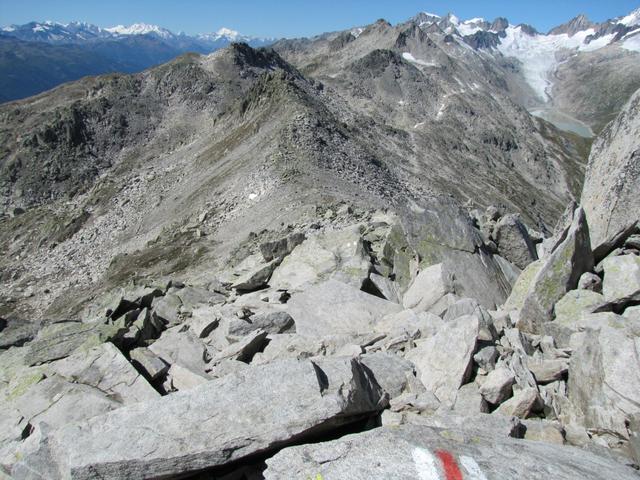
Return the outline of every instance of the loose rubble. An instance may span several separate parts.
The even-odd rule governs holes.
[[[637,455],[637,420],[640,416],[640,364],[635,353],[640,332],[638,258],[633,252],[605,258],[600,274],[593,262],[585,217],[578,206],[558,238],[538,261],[532,254],[506,303],[490,311],[475,299],[462,297],[459,279],[444,263],[417,264],[408,282],[395,275],[401,257],[391,254],[387,235],[393,230],[394,242],[408,244],[392,226],[362,223],[326,232],[307,232],[286,240],[257,245],[260,254],[249,253],[253,270],[241,261],[233,272],[223,271],[210,287],[171,282],[164,288],[136,286],[131,293],[104,302],[93,320],[53,324],[43,328],[29,340],[18,340],[0,353],[0,393],[7,406],[0,416],[3,431],[0,455],[2,469],[16,478],[156,478],[208,471],[211,478],[223,478],[230,471],[273,478],[351,478],[352,472],[367,472],[372,458],[379,460],[373,476],[412,478],[446,461],[474,478],[511,478],[515,471],[541,475],[598,478],[605,470],[619,478],[634,478]],[[332,250],[344,252],[345,262],[331,261],[306,271],[295,264],[318,265],[330,237]],[[517,450],[519,467],[507,460]],[[355,434],[331,442],[341,432]],[[268,275],[241,272],[262,272],[271,261]],[[386,287],[371,290],[369,282]],[[502,224],[515,225],[511,216]]]

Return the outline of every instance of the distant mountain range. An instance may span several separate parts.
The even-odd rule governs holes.
[[[34,95],[68,81],[76,80],[84,76],[114,72],[133,73],[168,61],[175,57],[188,52],[207,54],[229,45],[233,42],[244,42],[254,47],[266,46],[273,43],[274,39],[246,36],[225,27],[213,33],[190,36],[183,33],[177,34],[158,26],[141,23],[128,26],[120,25],[108,28],[102,28],[88,23],[76,22],[65,24],[48,21],[6,26],[0,30],[0,103]]]
[[[274,44],[275,39],[250,37],[226,28],[210,33],[191,36],[183,33],[176,34],[163,27],[141,23],[104,28],[83,22],[59,23],[48,21],[6,26],[0,30],[0,103],[33,95],[83,76],[115,72],[134,73],[165,62],[184,53],[191,52],[207,54],[236,42],[245,42],[254,48]],[[599,23],[592,22],[583,14],[545,34],[526,24],[513,25],[505,18],[500,17],[490,22],[480,17],[462,21],[452,13],[444,17],[424,12],[411,19],[423,29],[448,35],[451,41],[459,42],[472,49],[519,60],[522,65],[522,74],[537,96],[535,102],[545,103],[550,99],[551,75],[574,52],[592,52],[614,44],[628,51],[640,52],[640,8],[628,15]],[[350,31],[355,38],[363,31],[360,27]]]
[[[511,25],[506,18],[498,18],[491,22],[478,18],[462,21],[452,14],[443,17],[425,12],[418,14],[414,19],[422,28],[435,29],[459,39],[476,50],[487,50],[497,54],[518,59],[522,63],[524,76],[541,101],[549,101],[551,84],[550,75],[567,57],[560,52],[592,52],[615,43],[627,51],[640,52],[640,8],[627,15],[599,23],[593,23],[584,15],[580,15],[568,22],[552,29],[546,34],[538,32],[534,27],[525,24]]]

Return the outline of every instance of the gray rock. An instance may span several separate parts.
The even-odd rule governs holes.
[[[266,462],[268,467],[264,474],[267,480],[290,478],[321,478],[327,480],[366,478],[382,478],[390,480],[405,480],[446,478],[439,471],[457,472],[449,478],[490,479],[495,480],[555,478],[580,478],[592,480],[607,478],[632,479],[638,477],[633,469],[602,456],[575,448],[507,438],[478,438],[462,429],[458,430],[450,429],[444,430],[422,426],[407,425],[398,427],[385,427],[362,433],[351,435],[329,442],[291,447],[283,450]]]
[[[632,319],[635,321],[640,321],[640,304],[639,306],[629,307],[626,308],[622,316],[625,318]]]
[[[200,374],[176,364],[173,364],[167,372],[166,378],[164,385],[166,391],[175,391],[190,390],[211,380],[211,377],[205,376],[204,374]]]
[[[158,356],[146,347],[140,347],[130,351],[130,357],[133,365],[140,371],[144,372],[149,379],[153,380],[158,379],[168,371],[169,365],[161,360]]]
[[[209,336],[213,330],[217,328],[220,322],[220,318],[219,315],[220,311],[218,308],[210,306],[201,306],[192,310],[190,318],[186,322],[189,326],[190,330],[200,338],[205,338]]]
[[[397,303],[401,303],[399,294],[398,287],[395,282],[386,277],[372,272],[369,276],[369,280],[384,297],[386,299],[392,302]]]
[[[561,299],[568,291],[575,289],[582,274],[593,269],[593,259],[589,237],[589,231],[583,209],[579,208],[575,211],[571,225],[565,232],[564,239],[548,257],[534,279],[524,302],[519,318],[519,327],[524,330],[535,333],[540,331],[540,324],[553,320],[553,310],[555,303]]]
[[[593,313],[608,303],[602,294],[588,290],[571,290],[555,304],[554,310],[555,316],[555,323],[564,325],[569,324],[578,320],[584,315]]]
[[[623,255],[605,259],[603,263],[604,273],[603,292],[604,296],[607,301],[621,304],[640,300],[640,257],[633,255]]]
[[[631,415],[629,418],[629,444],[631,453],[636,463],[636,464],[640,464],[640,415]]]
[[[415,368],[412,363],[396,355],[380,352],[363,355],[360,360],[362,364],[372,372],[375,379],[382,389],[387,392],[390,398],[394,398],[400,395],[411,386]]]
[[[302,290],[306,287],[330,279],[335,279],[359,289],[368,278],[371,267],[371,262],[362,237],[359,226],[355,225],[344,229],[330,231],[308,238],[288,255],[274,273],[271,283],[275,288],[287,289],[291,291]]]
[[[602,293],[602,282],[601,278],[597,275],[593,273],[589,272],[585,272],[580,278],[578,284],[578,289],[583,290],[587,290],[592,291],[598,293]]]
[[[473,358],[477,365],[481,368],[486,372],[490,372],[495,369],[496,362],[499,357],[499,353],[495,347],[489,346],[481,349],[475,354]]]
[[[153,315],[157,321],[158,321],[168,328],[173,327],[182,323],[184,319],[180,312],[182,305],[182,301],[176,294],[167,294],[165,296],[155,299],[153,303]]]
[[[638,114],[640,107],[640,93],[636,92],[616,119],[608,125],[598,137],[592,147],[582,194],[582,202],[585,208],[592,233],[592,243],[596,248],[617,232],[624,230],[627,225],[640,221],[640,198],[639,194],[640,176],[640,167],[637,157],[637,152],[640,145],[640,123]]]
[[[414,363],[418,371],[418,377],[427,389],[433,392],[443,404],[454,405],[457,390],[468,381],[472,372],[473,356],[476,351],[480,327],[480,322],[476,316],[464,316],[445,324],[441,330],[434,336],[418,343],[415,349],[411,350],[406,354],[406,358]]]
[[[506,259],[499,255],[493,255],[493,258],[499,267],[504,277],[510,286],[513,287],[516,283],[518,278],[521,274],[522,270],[510,262]],[[537,259],[537,253],[536,256]]]
[[[496,369],[489,373],[479,390],[479,392],[486,401],[494,405],[499,405],[512,396],[512,387],[515,382],[515,376],[512,371],[504,367],[496,368]]]
[[[539,411],[542,409],[542,400],[537,389],[535,388],[526,388],[522,390],[515,391],[513,397],[500,405],[495,412],[495,414],[505,415],[512,418],[514,416],[523,419],[528,418],[532,412]]]
[[[628,238],[640,231],[640,224],[635,221],[631,221],[625,224],[620,230],[609,235],[603,242],[598,245],[592,245],[594,248],[594,260],[597,265],[595,271],[597,273],[601,273],[599,267],[602,260],[609,256],[614,256],[619,254],[624,250],[623,248]]]
[[[518,417],[511,417],[481,413],[470,415],[463,414],[442,408],[431,415],[419,415],[409,411],[387,416],[387,411],[383,412],[382,420],[384,426],[399,425],[416,425],[451,431],[462,431],[486,438],[523,438],[525,429]]]
[[[146,308],[141,311],[133,325],[132,328],[136,328],[140,332],[138,340],[145,341],[153,339],[158,337],[165,327],[165,323],[161,320],[147,308]]]
[[[427,311],[437,303],[442,297],[448,293],[454,293],[453,277],[444,271],[442,264],[437,264],[429,267],[420,272],[408,289],[403,298],[403,304],[404,308],[420,311]]]
[[[462,298],[449,307],[442,320],[450,321],[465,315],[476,315],[480,318],[482,318],[486,321],[491,321],[488,311],[483,307],[474,299],[466,298]],[[485,320],[488,316],[489,320]]]
[[[431,415],[435,413],[440,407],[440,403],[433,393],[426,391],[419,393],[406,392],[401,395],[390,400],[390,412],[410,412]]]
[[[292,317],[287,312],[275,311],[273,312],[256,314],[246,319],[232,319],[229,324],[228,329],[228,335],[235,337],[243,337],[257,330],[261,330],[269,334],[292,333],[296,333],[295,323]]]
[[[478,386],[476,383],[472,382],[461,387],[457,393],[455,403],[453,407],[453,411],[463,415],[469,416],[478,413],[489,413],[489,406],[485,398],[481,394]]]
[[[64,358],[81,349],[87,349],[108,341],[117,339],[125,333],[126,329],[122,323],[108,325],[103,323],[82,323],[70,322],[53,324],[43,328],[32,342],[28,345],[29,353],[28,359],[29,365],[36,365]]]
[[[578,411],[580,423],[589,429],[605,432],[612,432],[620,439],[628,439],[628,433],[625,425],[631,415],[640,414],[640,361],[638,357],[638,339],[640,335],[640,322],[610,315],[598,325],[575,334],[571,338],[574,349],[569,368],[569,398]]]
[[[526,269],[525,268],[516,281],[508,298],[502,307],[504,311],[519,310],[522,308],[536,277],[546,262],[539,260],[528,265]]]
[[[182,331],[183,327],[179,326],[166,330],[159,339],[149,346],[150,350],[165,362],[170,365],[177,364],[196,372],[205,372],[208,363],[210,359],[206,344],[189,330]]]
[[[255,255],[249,257],[236,268],[235,277],[231,287],[241,292],[250,292],[265,287],[268,283],[274,271],[279,264],[280,260],[276,259],[266,263],[263,262],[261,256]]]
[[[212,362],[214,365],[226,360],[234,360],[249,363],[258,351],[262,351],[267,342],[267,332],[259,329],[249,334],[241,340],[232,344],[224,350],[216,354]]]
[[[292,252],[294,248],[302,243],[306,238],[303,233],[295,233],[276,241],[266,242],[260,245],[260,251],[265,261],[269,262],[277,258],[283,258]]]
[[[521,221],[518,215],[509,214],[502,217],[496,224],[493,230],[493,235],[498,247],[498,253],[520,269],[525,269],[529,264],[538,259],[535,246],[529,235],[527,228]]]
[[[564,378],[569,368],[569,361],[566,359],[559,359],[557,360],[534,360],[528,362],[528,367],[533,374],[538,384],[547,384]]]
[[[522,423],[526,427],[525,438],[526,440],[543,442],[559,445],[565,445],[564,429],[560,423],[539,419],[530,419],[528,420],[523,420]]]
[[[327,346],[324,340],[319,337],[310,337],[297,334],[281,334],[277,335],[271,335],[268,337],[269,341],[263,352],[256,353],[252,361],[252,365],[261,365],[275,360],[290,359],[306,359],[319,356],[324,356],[326,352]],[[351,342],[351,338],[345,339],[344,342],[340,347]]]
[[[293,295],[287,306],[288,313],[294,318],[297,333],[310,336],[323,336],[331,334],[343,334],[366,333],[371,332],[375,326],[385,315],[400,312],[403,308],[396,304],[365,293],[350,285],[334,280],[330,280],[321,284],[313,286],[301,293]]]
[[[444,321],[450,321],[465,315],[474,315],[480,320],[481,328],[479,339],[486,341],[492,341],[497,337],[497,333],[493,324],[493,318],[485,308],[474,299],[464,298],[458,300],[452,305],[449,307],[443,317]]]
[[[152,400],[160,396],[155,390],[132,366],[118,349],[112,343],[106,343],[85,351],[81,351],[64,359],[46,365],[45,371],[48,376],[55,374],[62,377],[71,382],[93,387],[107,396],[125,404]]]
[[[15,346],[21,346],[27,342],[31,341],[37,334],[37,324],[34,322],[25,322],[11,319],[7,320],[0,318],[0,350],[9,348]]]
[[[524,334],[517,329],[507,329],[501,341],[505,342],[510,351],[505,353],[496,366],[506,365],[514,374],[517,384],[522,388],[536,388],[537,384],[533,375],[528,367],[529,358],[528,354],[532,353],[532,348],[530,344],[524,336]]]
[[[640,234],[633,234],[626,239],[624,244],[625,248],[629,248],[637,250],[640,250]]]
[[[23,459],[13,467],[12,475],[21,478],[29,477],[86,479],[95,477],[141,479],[177,475],[226,464],[301,440],[307,435],[329,430],[364,415],[374,413],[383,407],[381,390],[358,361],[350,359],[333,359],[315,362],[290,360],[272,363],[220,378],[186,391],[167,396],[155,401],[132,405],[82,423],[67,426],[39,439],[35,435],[30,445],[26,445]],[[149,418],[163,419],[150,425]]]
[[[226,301],[226,296],[216,292],[212,292],[202,287],[186,286],[178,290],[170,289],[168,293],[173,294],[179,297],[182,303],[182,312],[190,312],[196,307],[204,305],[213,305],[222,303]]]

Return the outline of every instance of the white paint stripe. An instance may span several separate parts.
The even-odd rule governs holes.
[[[419,480],[439,480],[439,477],[434,458],[428,450],[421,448],[415,448],[412,453],[413,458],[418,476]]]
[[[474,459],[470,457],[466,456],[462,456],[458,459],[462,465],[467,472],[470,480],[487,480],[486,476],[485,476],[480,467]]]

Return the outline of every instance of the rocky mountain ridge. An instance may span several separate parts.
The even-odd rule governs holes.
[[[236,43],[209,55],[190,54],[137,74],[85,78],[25,100],[0,106],[0,399],[0,474],[19,479],[174,478],[217,480],[385,478],[403,480],[418,478],[637,478],[640,461],[640,382],[637,350],[640,333],[640,217],[637,213],[638,91],[593,143],[530,114],[521,102],[534,91],[523,82],[518,60],[473,48],[424,18],[394,26],[382,20],[362,29],[278,42],[269,50]],[[600,119],[612,112],[609,104],[595,106]],[[492,28],[510,28],[507,20],[497,19]],[[630,55],[613,46],[625,66]],[[620,80],[613,72],[599,87]]]

